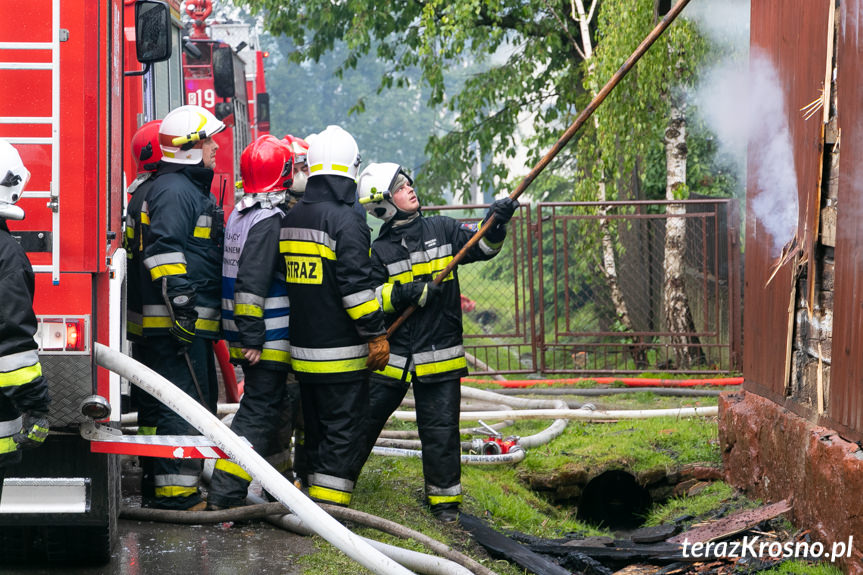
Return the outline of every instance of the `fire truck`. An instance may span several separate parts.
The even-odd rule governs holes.
[[[263,64],[265,53],[260,49],[257,34],[248,23],[207,21],[213,8],[211,0],[187,0],[185,7],[187,15],[191,21],[191,29],[183,54],[185,84],[188,104],[199,105],[206,108],[226,124],[227,128],[214,137],[219,146],[216,159],[216,172],[213,182],[213,193],[224,205],[226,219],[234,202],[234,183],[240,180],[240,156],[245,147],[259,136],[269,133],[269,96],[266,91]]]
[[[19,204],[27,213],[24,220],[8,226],[27,252],[36,273],[36,310],[41,364],[52,394],[50,434],[43,447],[23,453],[23,463],[0,470],[0,563],[22,561],[35,557],[61,562],[108,562],[117,532],[120,492],[119,454],[159,454],[163,446],[122,442],[120,423],[123,384],[118,376],[96,365],[93,354],[95,342],[125,352],[125,254],[122,245],[125,187],[135,174],[126,147],[137,127],[186,102],[182,62],[183,32],[179,0],[2,0],[0,25],[0,136],[16,146],[32,176]],[[189,457],[188,451],[174,445],[166,455]]]

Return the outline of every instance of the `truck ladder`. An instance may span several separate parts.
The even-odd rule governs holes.
[[[51,124],[51,137],[5,137],[11,144],[35,144],[51,146],[51,179],[48,191],[25,191],[25,197],[49,199],[47,206],[52,212],[52,257],[50,265],[39,265],[33,266],[35,272],[51,272],[54,285],[59,284],[60,246],[59,238],[60,230],[59,196],[60,188],[59,170],[60,86],[60,45],[61,39],[60,16],[60,0],[52,0],[52,42],[0,42],[0,54],[5,50],[50,50],[51,56],[50,62],[10,62],[0,60],[0,70],[50,70],[52,75],[52,109],[51,116],[34,117],[20,116],[10,116],[0,117],[0,124]]]

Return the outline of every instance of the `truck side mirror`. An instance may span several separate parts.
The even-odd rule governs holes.
[[[224,46],[214,48],[212,56],[213,82],[216,95],[221,98],[233,98],[235,94],[234,82],[235,78],[234,73],[233,51],[230,47]]]
[[[164,61],[170,59],[172,53],[171,20],[169,8],[164,2],[157,0],[137,0],[135,7],[136,37],[136,54],[139,61],[146,64]]]
[[[257,110],[256,112],[258,129],[262,131],[269,131],[270,127],[270,117],[269,94],[265,92],[261,93],[258,93],[256,97],[256,106]]]

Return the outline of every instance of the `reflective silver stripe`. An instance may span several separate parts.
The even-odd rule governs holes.
[[[407,362],[407,358],[403,356],[395,355],[397,354],[390,353],[388,363],[388,365],[398,368],[403,370]]]
[[[309,476],[310,484],[318,486],[346,492],[352,492],[354,487],[354,482],[346,479],[319,473],[314,473]]]
[[[185,255],[181,252],[169,252],[171,253],[158,254],[150,257],[143,260],[145,267],[149,270],[161,265],[186,264]]]
[[[260,296],[246,292],[236,292],[234,298],[235,304],[243,305],[242,304],[258,306],[256,307],[263,308],[265,299],[263,296]]]
[[[413,354],[414,361],[418,364],[426,364],[453,359],[464,356],[464,347],[460,345],[444,349],[418,353]]]
[[[479,242],[479,246],[482,252],[487,255],[492,255],[496,254],[500,251],[502,246],[502,242],[495,247],[490,244],[484,236]]]
[[[364,344],[363,345],[328,348],[305,348],[290,346],[291,356],[297,359],[312,361],[323,361],[347,359],[363,357],[368,355],[368,346]]]
[[[290,323],[290,317],[286,315],[277,317],[264,319],[265,330],[271,330],[289,327]],[[222,324],[224,328],[229,331],[239,331],[235,321],[230,319],[222,318]]]
[[[331,238],[327,233],[320,230],[307,229],[303,228],[282,228],[280,232],[280,240],[286,240],[307,241],[325,245],[335,252],[337,243],[335,239]]]
[[[222,309],[225,310],[233,310],[234,308],[234,303],[233,299],[230,299],[224,298],[220,301],[222,301]]]
[[[263,344],[263,349],[268,349],[289,352],[290,350],[290,345],[288,340],[284,339],[268,341]]]
[[[289,308],[290,305],[288,296],[279,296],[277,297],[269,297],[265,298],[263,307],[266,309],[270,309]]]
[[[425,251],[413,252],[409,255],[412,263],[426,263],[447,256],[452,255],[452,244],[445,244]]]
[[[0,437],[8,437],[13,435],[21,431],[23,425],[23,421],[21,415],[15,419],[7,421],[0,421]]]
[[[131,311],[127,309],[127,321],[133,323],[137,325],[141,325],[142,321],[142,315],[136,312]]]
[[[425,488],[427,495],[446,496],[454,496],[462,494],[462,488],[460,483],[454,486],[446,488],[442,488],[434,486],[430,484],[426,483]]]
[[[154,475],[154,483],[156,487],[172,486],[193,487],[197,486],[199,479],[197,475],[169,474],[163,475]]]
[[[389,276],[395,276],[405,272],[409,272],[412,268],[410,260],[402,260],[400,261],[389,264],[386,266]]]
[[[143,305],[143,315],[147,317],[169,317],[169,313],[167,307],[164,305]]]
[[[343,297],[342,300],[343,307],[348,308],[352,307],[371,301],[375,300],[375,292],[370,289],[361,291]]]
[[[148,215],[149,208],[148,203],[146,200],[142,202],[141,211],[143,213],[147,213]]]
[[[209,228],[212,224],[212,216],[202,215],[197,219],[195,227]]]
[[[28,367],[34,365],[40,361],[36,350],[28,350],[8,355],[0,356],[0,372],[10,372],[24,367]]]
[[[203,307],[199,306],[195,306],[195,309],[198,315],[198,319],[215,320],[219,320],[221,316],[221,310],[214,308]]]

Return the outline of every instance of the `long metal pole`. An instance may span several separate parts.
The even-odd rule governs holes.
[[[544,157],[536,165],[509,196],[512,199],[517,199],[573,137],[616,86],[650,47],[683,10],[690,0],[679,0],[676,4],[648,35],[611,78],[584,109]],[[482,237],[494,221],[493,213],[486,222],[433,280],[434,284],[440,284],[443,280],[458,264],[464,256]],[[387,333],[389,338],[417,308],[412,304],[390,327]]]

